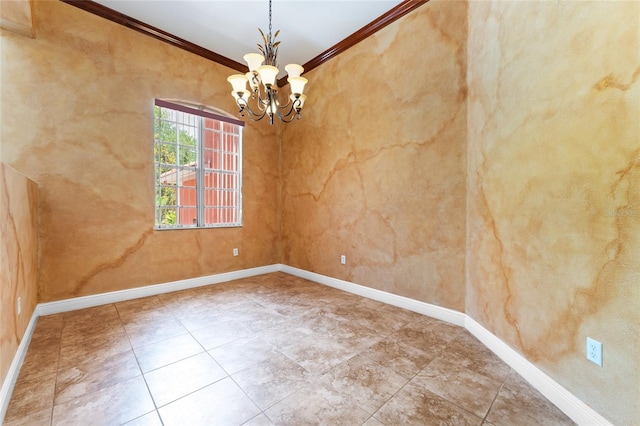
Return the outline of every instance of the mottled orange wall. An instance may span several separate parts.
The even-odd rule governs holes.
[[[33,14],[33,0],[2,0],[0,4],[0,28],[20,34],[31,37],[35,36],[35,32]]]
[[[0,327],[0,383],[3,383],[18,347],[24,335],[27,326],[35,309],[37,296],[37,258],[38,254],[37,227],[37,184],[3,163],[0,163],[0,310],[1,314]],[[17,312],[17,297],[21,297],[21,314]]]
[[[466,312],[579,398],[615,424],[638,424],[640,415],[640,125],[640,2],[517,2],[470,2],[469,25],[468,211]],[[604,343],[604,364],[602,368],[585,359],[587,335]]]
[[[283,130],[283,263],[464,312],[466,89],[466,3],[432,1],[309,73],[308,107],[303,120]],[[346,254],[348,264],[340,265],[340,254]]]
[[[248,124],[244,129],[243,164],[243,228],[154,231],[153,110],[154,98],[179,99],[212,106],[235,113],[236,109],[226,77],[234,71],[63,3],[55,1],[40,1],[35,3],[37,38],[31,39],[2,32],[2,122],[3,160],[37,182],[40,188],[40,302],[69,298],[278,263],[278,140],[274,129],[266,123]],[[239,248],[240,256],[232,257],[233,247]]]

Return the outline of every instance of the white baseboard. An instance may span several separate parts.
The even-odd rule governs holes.
[[[37,311],[40,316],[48,315],[123,301],[203,286],[225,282],[238,279],[280,271],[281,269],[279,264],[275,264],[265,266],[187,279],[165,283],[134,288],[130,289],[68,299],[52,302],[38,304]]]
[[[395,306],[425,315],[460,326],[464,326],[466,314],[460,312],[386,292],[353,283],[300,269],[286,265],[281,265],[281,271],[296,276],[348,292]]]
[[[3,424],[13,390],[19,374],[20,369],[25,358],[38,317],[37,306],[33,313],[18,347],[15,355],[0,389],[0,424]]]
[[[569,417],[579,425],[600,425],[609,426],[611,423],[567,390],[529,361],[469,316],[466,316],[465,327],[468,331],[481,341],[484,345],[498,356]]]

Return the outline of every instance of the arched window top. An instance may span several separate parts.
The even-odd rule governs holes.
[[[218,120],[227,122],[241,126],[245,125],[244,121],[239,120],[231,114],[221,109],[209,106],[193,103],[188,101],[168,99],[155,99],[155,105],[158,106],[168,108],[200,116],[211,118]]]

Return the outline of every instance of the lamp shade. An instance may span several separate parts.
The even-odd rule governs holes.
[[[244,55],[244,59],[247,63],[250,71],[256,71],[262,64],[265,59],[262,55],[255,53],[249,53]]]
[[[238,93],[242,92],[243,94],[246,90],[247,77],[245,75],[241,74],[236,74],[232,75],[227,78],[228,82],[232,85],[233,89],[234,92]]]
[[[285,66],[285,70],[287,73],[289,78],[290,77],[300,77],[304,69],[303,67],[297,64],[289,64]]]
[[[303,77],[289,77],[288,80],[289,83],[291,88],[291,92],[294,94],[302,94],[304,90],[304,88],[305,84],[309,81],[305,78]]]
[[[267,65],[263,65],[258,68],[257,71],[259,73],[261,80],[265,86],[274,86],[276,78],[279,72],[278,68],[273,66]]]

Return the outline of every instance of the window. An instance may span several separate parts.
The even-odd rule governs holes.
[[[242,133],[243,121],[165,101],[156,100],[154,111],[155,212],[155,229],[174,229],[242,226],[241,172],[242,158]]]

